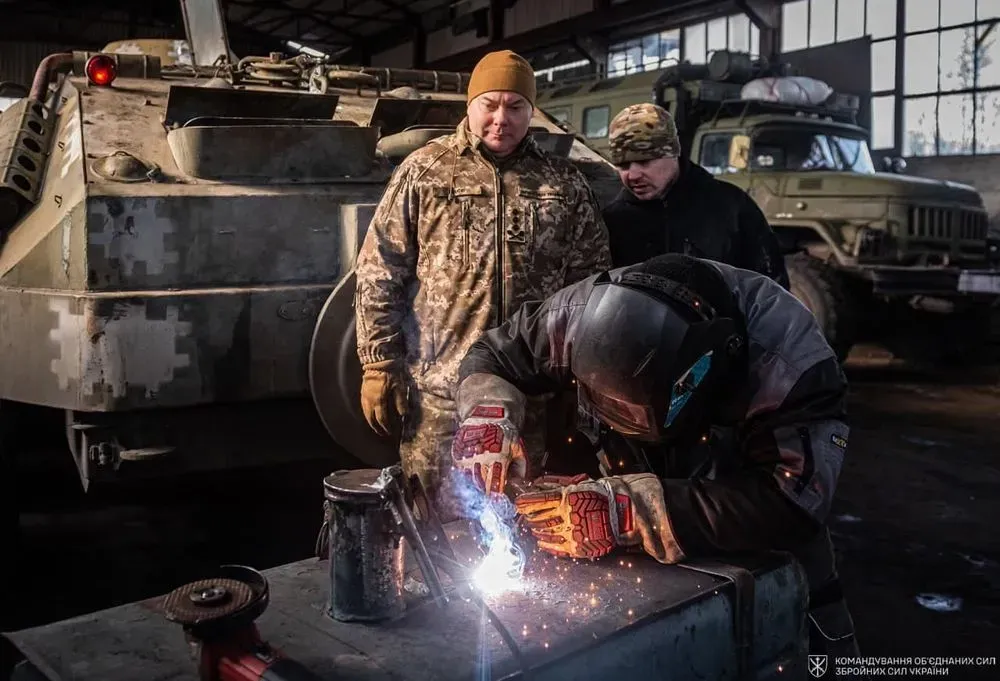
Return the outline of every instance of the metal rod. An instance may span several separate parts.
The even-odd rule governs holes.
[[[400,465],[395,465],[383,470],[383,474],[388,478],[384,489],[389,498],[394,517],[411,548],[428,587],[439,607],[444,607],[448,602],[448,598],[433,563],[430,558],[411,511],[405,499],[399,480],[402,474]]]

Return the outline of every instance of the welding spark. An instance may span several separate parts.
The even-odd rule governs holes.
[[[524,553],[515,541],[512,526],[501,517],[502,510],[498,512],[497,506],[503,503],[503,499],[498,502],[485,504],[479,517],[479,522],[483,532],[487,553],[474,574],[473,580],[477,589],[485,595],[497,595],[508,591],[519,590],[523,587],[522,578],[525,561]]]

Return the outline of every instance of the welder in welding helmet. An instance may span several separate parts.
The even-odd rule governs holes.
[[[725,306],[720,310],[688,283],[643,272],[624,272],[614,281],[608,273],[596,278],[576,327],[571,352],[571,367],[578,384],[581,407],[619,435],[648,442],[681,441],[703,433],[710,419],[710,410],[718,391],[726,386],[728,376],[745,356],[744,329],[728,292],[716,281],[716,304]]]
[[[755,550],[788,550],[800,557],[814,590],[811,614],[825,621],[822,635],[853,644],[853,623],[836,586],[836,570],[826,522],[847,446],[846,379],[812,312],[769,277],[716,262],[671,253],[583,280],[542,301],[527,303],[504,324],[484,334],[470,349],[459,368],[458,413],[463,421],[484,406],[502,407],[511,438],[522,425],[525,396],[555,392],[576,383],[582,410],[603,425],[599,438],[624,439],[640,453],[638,472],[590,479],[587,475],[543,477],[515,497],[515,505],[543,550],[559,556],[598,558],[620,547],[640,548],[662,563]],[[709,429],[731,433],[724,447],[702,442]],[[691,454],[707,447],[710,464]]]

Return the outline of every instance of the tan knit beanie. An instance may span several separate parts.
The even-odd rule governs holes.
[[[494,91],[512,91],[524,97],[534,106],[536,95],[536,81],[534,72],[531,66],[524,58],[509,50],[490,52],[478,62],[473,71],[469,82],[467,100],[471,101],[483,93]]]

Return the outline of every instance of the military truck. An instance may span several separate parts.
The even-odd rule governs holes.
[[[981,196],[970,186],[903,175],[902,159],[889,159],[890,172],[878,172],[868,146],[868,131],[857,125],[858,97],[834,92],[818,106],[742,98],[743,86],[759,78],[792,76],[791,68],[739,53],[720,51],[706,65],[678,64],[665,69],[610,79],[555,83],[541,87],[538,105],[592,146],[606,153],[609,122],[618,111],[632,103],[652,100],[668,109],[676,119],[684,154],[717,176],[748,191],[766,215],[784,248],[793,293],[813,311],[839,355],[844,358],[857,341],[881,342],[899,356],[920,360],[968,357],[969,346],[986,342],[988,318],[994,295],[959,293],[958,283],[962,270],[986,267],[987,216]]]
[[[335,466],[392,463],[392,448],[374,436],[357,414],[360,372],[354,347],[352,265],[376,205],[395,165],[413,149],[453,129],[464,117],[468,74],[335,65],[324,57],[273,54],[230,60],[223,22],[199,34],[185,14],[189,37],[185,50],[175,41],[123,40],[98,53],[78,51],[50,55],[40,63],[29,92],[0,114],[0,400],[0,414],[15,414],[20,404],[61,412],[68,446],[85,489],[98,482],[325,457]],[[609,163],[540,113],[531,124],[540,146],[577,162],[605,198],[614,193],[617,179]],[[19,458],[6,438],[5,467]],[[22,423],[9,416],[7,436]]]

